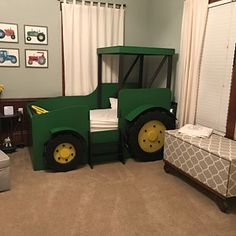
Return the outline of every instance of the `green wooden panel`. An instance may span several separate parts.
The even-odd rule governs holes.
[[[174,55],[175,53],[175,49],[163,48],[144,47],[128,46],[115,46],[111,47],[97,48],[97,54],[121,54],[138,55]]]
[[[129,115],[125,116],[125,119],[129,121],[132,121],[138,116],[145,111],[146,111],[152,108],[154,108],[157,106],[147,104],[145,105],[143,105],[136,108],[129,113],[127,114]]]
[[[97,108],[97,91],[94,91],[93,93],[87,96],[69,96],[45,99],[43,99],[28,105],[27,109],[30,116],[32,131],[32,147],[31,151],[32,155],[31,157],[34,170],[39,170],[46,169],[46,164],[43,156],[44,146],[47,141],[52,137],[52,132],[67,130],[72,130],[83,136],[89,148],[89,129],[90,131],[89,110],[92,109]],[[119,111],[119,127],[123,133],[124,132],[125,122],[125,116],[134,110],[141,106],[149,107],[152,106],[161,107],[169,110],[171,103],[171,94],[169,89],[152,88],[150,89],[124,89],[119,92],[118,113]],[[91,133],[90,139],[92,143],[97,144],[96,150],[95,151],[102,152],[102,143],[119,143],[119,134],[120,130],[116,130],[114,131],[108,131]],[[117,90],[118,86],[117,84],[102,84],[102,107],[105,108],[109,107],[109,97],[112,97]],[[44,114],[38,115],[33,112],[31,108],[32,104],[36,105],[48,110],[49,112]],[[80,163],[88,163],[88,148],[85,158]],[[137,84],[128,84],[124,87],[134,88],[132,87],[137,87]],[[120,148],[116,146],[110,149],[116,151]],[[110,155],[110,158],[117,155],[115,153]],[[96,160],[103,160],[101,156]],[[134,113],[140,112],[140,108],[139,111],[135,111]],[[134,117],[135,113],[131,116]]]
[[[145,105],[152,105],[157,107],[161,107],[166,109],[169,110],[171,105],[171,92],[169,89],[165,88],[146,88],[142,89],[124,89],[119,92],[119,113],[121,117],[125,117],[128,113],[140,106]]]
[[[33,114],[33,110],[30,109],[30,105],[35,105],[43,108],[49,111],[51,111],[64,108],[65,107],[77,105],[83,106],[87,106],[90,109],[96,109],[97,107],[97,90],[95,90],[95,91],[88,95],[84,96],[63,96],[44,99],[41,99],[35,102],[29,104],[28,109],[30,116]],[[116,93],[118,88],[118,84],[116,83],[105,83],[101,85],[102,99],[102,108],[106,108],[110,107],[109,98],[109,97],[113,97]],[[124,88],[136,88],[138,87],[137,83],[129,83],[125,84]]]
[[[98,159],[96,160],[102,159],[103,156],[108,156],[106,155],[113,156],[111,155],[116,156],[116,155],[119,151],[119,146],[117,142],[109,142],[109,144],[110,145],[101,143],[97,144],[92,144],[91,146],[91,150],[93,155],[93,159]]]
[[[31,157],[34,169],[37,170],[46,169],[46,164],[43,157],[44,146],[47,141],[52,137],[52,133],[59,132],[66,130],[72,130],[78,133],[83,136],[88,146],[89,123],[89,109],[97,109],[97,92],[96,90],[89,95],[85,96],[63,96],[54,98],[42,99],[36,102],[29,104],[27,108],[30,118],[31,122],[32,144],[31,153]],[[111,97],[116,93],[118,88],[118,84],[102,84],[102,107],[107,108],[110,106],[109,97]],[[103,140],[105,142],[116,142],[119,136],[117,135],[118,131],[114,132],[109,132],[102,134],[97,134],[91,136],[95,143],[99,140]],[[49,111],[49,112],[44,114],[38,115],[32,110],[31,105],[39,106]],[[81,160],[81,163],[87,163],[88,157],[88,152],[84,160]],[[124,87],[137,87],[137,84],[128,84]]]
[[[32,137],[32,157],[31,157],[34,170],[39,170],[46,169],[46,165],[45,161],[43,157],[44,146],[47,141],[51,139],[51,130],[56,129],[59,127],[68,127],[68,129],[77,131],[85,140],[88,146],[89,115],[88,107],[84,106],[71,106],[69,107],[65,107],[61,109],[51,111],[47,113],[39,115],[35,114],[31,115]],[[81,163],[87,163],[88,158],[86,154],[86,156],[83,160],[81,159]]]
[[[152,107],[160,107],[169,110],[171,106],[171,92],[169,89],[165,88],[146,88],[142,89],[125,89],[120,91],[119,94],[118,106],[119,110],[119,128],[121,129],[122,133],[124,133],[126,122],[125,117],[131,112],[138,108],[143,106]]]
[[[91,143],[103,143],[114,142],[118,142],[119,140],[119,130],[109,130],[111,131],[106,131],[92,132],[90,133],[90,137]]]

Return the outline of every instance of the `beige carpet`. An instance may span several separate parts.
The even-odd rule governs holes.
[[[236,236],[236,201],[232,202],[229,214],[223,214],[208,196],[191,185],[184,179],[177,176],[166,174],[163,170],[163,162],[139,163],[129,159],[125,166],[118,162],[96,165],[93,171],[88,166],[66,173],[50,173],[43,171],[33,171],[31,166],[28,149],[24,148],[10,155],[11,161],[11,179],[12,187],[11,191],[0,193],[0,236],[6,236],[44,236],[51,235],[60,236],[83,235],[96,236],[116,235],[118,236],[175,235],[187,236],[204,235]]]

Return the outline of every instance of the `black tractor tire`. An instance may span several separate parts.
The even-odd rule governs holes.
[[[31,41],[31,37],[28,36],[27,39],[27,41]]]
[[[40,58],[39,56],[38,63],[40,65],[44,65],[46,62],[46,58],[41,56]]]
[[[2,57],[0,57],[0,62],[1,64],[5,62],[5,59]]]
[[[14,35],[15,34],[11,35],[11,39],[13,39],[13,40],[17,37]]]
[[[0,29],[0,39],[3,39],[5,36],[5,32],[4,31]]]
[[[45,34],[43,33],[39,33],[37,36],[38,41],[43,42],[45,39]]]
[[[44,155],[46,160],[47,167],[52,170],[56,171],[61,172],[69,171],[77,168],[79,164],[80,160],[85,154],[85,143],[83,139],[75,136],[71,134],[59,134],[48,141],[45,146],[45,151]]]
[[[163,158],[164,134],[164,130],[175,129],[175,121],[176,121],[175,117],[169,114],[163,110],[150,110],[143,113],[136,119],[132,122],[131,126],[127,129],[128,143],[128,147],[131,155],[135,160],[140,161],[154,161],[159,160]],[[150,124],[151,125],[149,129],[146,130],[145,126]],[[144,135],[145,138],[140,138],[140,133]],[[148,151],[143,148],[147,146]],[[149,135],[152,137],[149,139]]]
[[[11,62],[14,64],[16,64],[17,60],[17,58],[15,56],[11,58]]]

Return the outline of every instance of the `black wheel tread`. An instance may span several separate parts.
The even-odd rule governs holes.
[[[137,140],[137,138],[139,131],[144,124],[149,121],[155,119],[160,121],[164,124],[167,129],[174,129],[175,127],[175,119],[174,117],[167,114],[166,111],[162,110],[158,110],[154,109],[156,110],[150,110],[143,113],[136,119],[134,121],[127,129],[128,143],[129,149],[131,154],[134,159],[141,161],[153,161],[162,159],[163,155],[163,147],[159,150],[155,152],[151,153],[147,153],[142,150],[139,146]]]
[[[48,141],[45,146],[45,152],[44,154],[47,166],[51,169],[55,171],[60,171],[62,172],[72,170],[77,168],[79,164],[80,159],[84,154],[85,149],[85,145],[82,139],[75,136],[71,134],[59,134]],[[64,164],[61,164],[55,161],[53,154],[56,147],[60,144],[65,142],[70,143],[75,147],[76,151],[76,155],[74,159],[68,163]]]

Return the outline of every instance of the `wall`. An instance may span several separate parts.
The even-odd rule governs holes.
[[[0,67],[0,71],[1,75],[0,82],[5,85],[5,91],[2,93],[1,98],[31,98],[57,96],[62,94],[62,70],[61,47],[61,34],[59,1],[55,0],[20,0],[0,0],[1,18],[1,22],[17,23],[19,27],[19,44],[7,43],[0,43],[0,47],[15,48],[20,48],[20,68],[4,68]],[[147,1],[143,0],[103,0],[103,2],[113,2],[124,3],[127,5],[125,23],[125,45],[141,46],[172,47],[179,49],[179,41],[180,17],[182,10],[182,4],[183,0],[151,0]],[[43,25],[48,26],[48,46],[36,45],[29,45],[24,44],[24,39],[23,28],[24,24],[35,25]],[[47,49],[49,53],[49,69],[41,69],[25,68],[24,49]]]
[[[149,31],[150,45],[152,46],[167,47],[171,47],[176,49],[176,53],[179,53],[180,42],[183,7],[184,0],[150,0],[149,17]]]
[[[127,45],[138,46],[142,45],[143,46],[148,46],[149,44],[149,30],[148,26],[149,18],[149,6],[150,8],[149,2],[148,4],[146,0],[100,0],[98,1],[104,2],[117,3],[126,4],[125,21],[125,44]]]
[[[176,71],[177,67],[178,57],[180,46],[181,29],[183,9],[184,0],[151,0],[150,2],[148,26],[149,30],[149,45],[155,47],[162,47],[173,48],[176,50],[176,54],[173,59],[172,89],[173,91],[174,100],[178,101],[178,93],[176,88],[179,87],[180,81],[176,81]],[[161,87],[165,87],[166,83],[166,74],[165,72],[167,68],[165,66],[161,71],[159,79],[156,80],[153,86]],[[148,63],[148,71],[154,71],[153,63]]]
[[[23,0],[19,1],[15,0],[0,0],[1,18],[1,22],[12,23],[18,23],[19,42],[18,44],[14,43],[0,43],[0,47],[13,48],[20,48],[20,68],[6,68],[0,67],[0,83],[5,84],[5,90],[0,97],[5,98],[22,98],[39,97],[56,96],[61,94],[62,88],[61,77],[62,79],[61,41],[60,18],[59,2],[56,0]],[[34,45],[24,44],[24,24],[31,25],[37,25],[48,26],[48,45]],[[48,69],[30,68],[25,68],[25,49],[44,49],[48,50],[49,56],[49,65]]]
[[[176,52],[173,62],[172,88],[174,92],[175,100],[178,100],[178,95],[175,88],[179,83],[176,79],[176,71],[180,44],[181,28],[184,0],[151,0],[147,1],[141,0],[126,0],[117,2],[126,3],[127,7],[126,11],[125,40],[126,45],[157,47],[175,48]],[[145,58],[145,69],[144,74],[148,82],[160,62],[161,58],[153,57]],[[153,86],[160,87],[165,87],[166,83],[166,74],[167,68],[164,66],[159,76],[154,83]],[[129,64],[134,58],[127,59],[124,64]],[[130,77],[137,77],[137,73],[133,72]],[[116,2],[118,0],[110,1],[107,2]]]
[[[24,114],[26,111],[26,105],[31,102],[40,97],[47,97],[60,96],[62,93],[62,69],[61,36],[61,18],[60,5],[57,0],[0,0],[1,17],[0,22],[13,23],[17,23],[19,27],[19,44],[7,43],[0,43],[0,47],[13,48],[20,48],[20,68],[6,68],[0,67],[0,83],[5,84],[5,89],[0,98],[0,112],[3,112],[3,107],[13,105],[15,110],[20,107],[24,109]],[[179,45],[182,6],[183,0],[122,0],[102,0],[106,2],[124,3],[127,5],[125,17],[125,45],[142,46],[167,47],[176,48],[178,53]],[[24,32],[23,28],[25,24],[30,25],[37,25],[48,26],[48,46],[24,44]],[[49,69],[41,69],[25,68],[24,55],[26,49],[47,49],[49,53]],[[23,116],[23,137],[19,130],[15,133],[13,139],[16,144],[22,144],[29,145],[30,141],[28,116]],[[145,75],[149,74],[152,68],[146,60],[145,67]],[[1,132],[0,139],[1,141],[5,134]],[[137,77],[137,73],[133,72],[132,77]]]

